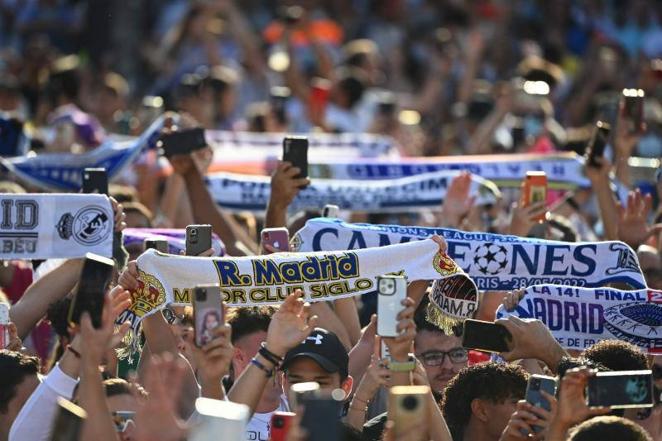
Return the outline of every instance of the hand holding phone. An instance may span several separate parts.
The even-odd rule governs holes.
[[[86,254],[77,290],[72,300],[68,314],[68,322],[72,324],[79,324],[82,313],[87,312],[90,316],[92,324],[95,328],[100,328],[105,296],[109,284],[111,280],[114,267],[114,260],[91,253]]]
[[[541,171],[528,171],[525,178],[522,191],[523,191],[523,206],[527,207],[540,202],[545,203],[547,198],[547,186],[548,186],[546,173]],[[546,213],[543,213],[534,220],[542,223],[546,218]]]
[[[223,304],[219,285],[199,285],[194,288],[193,309],[194,315],[195,345],[199,347],[203,346],[213,339],[213,331],[218,327],[225,323],[225,316],[224,318],[225,309]]]
[[[633,371],[597,372],[595,376],[589,378],[587,388],[587,403],[589,407],[609,407],[613,409],[619,409],[651,407],[654,405],[653,388],[653,379],[651,370]]]
[[[198,256],[212,247],[212,226],[207,224],[205,225],[188,225],[186,228],[186,238],[185,251],[187,256]]]
[[[161,136],[157,145],[162,151],[164,156],[169,158],[175,155],[187,155],[197,150],[204,149],[207,145],[204,128],[199,127],[197,128],[187,129],[168,133]]]
[[[491,322],[482,321],[470,319],[466,319],[463,324],[462,346],[469,349],[474,349],[486,352],[491,352],[498,353],[510,351],[510,344],[512,337],[509,331],[502,325]]]
[[[396,316],[405,308],[401,303],[407,296],[407,286],[405,276],[384,275],[377,277],[378,298],[377,317],[377,335],[384,337],[397,337],[399,334],[397,328],[398,321]]]
[[[270,254],[271,252],[266,249],[265,245],[269,245],[269,248],[277,250],[274,252],[285,252],[289,251],[289,231],[285,227],[281,228],[266,228],[261,231],[261,241],[265,254]]]
[[[85,168],[83,174],[82,192],[87,194],[88,193],[108,194],[108,180],[107,173],[105,168]]]
[[[298,179],[308,177],[308,139],[305,137],[297,137],[291,136],[289,137],[285,137],[283,141],[283,160],[291,163],[295,167],[300,168],[300,173],[293,178]]]
[[[543,391],[550,395],[555,396],[557,387],[556,379],[552,377],[534,374],[530,376],[527,385],[525,396],[525,400],[534,407],[538,407],[551,412],[551,405],[547,399],[541,392]],[[544,429],[541,426],[533,425],[532,428],[535,433],[538,433]],[[528,435],[526,432],[524,435]]]
[[[605,149],[611,129],[611,126],[607,123],[597,120],[593,133],[586,150],[587,152],[587,165],[591,167],[599,167],[600,165],[597,160],[597,158],[603,158]]]

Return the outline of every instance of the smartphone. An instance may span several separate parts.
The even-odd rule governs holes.
[[[342,435],[340,421],[340,414],[342,402],[335,399],[329,396],[312,396],[303,396],[300,401],[304,408],[303,414],[301,420],[301,427],[306,430],[309,440],[322,441],[341,441]]]
[[[206,224],[204,225],[188,225],[186,228],[186,239],[185,243],[186,253],[187,256],[196,256],[211,248],[212,248],[212,229],[211,225]]]
[[[524,207],[540,202],[546,202],[547,196],[547,177],[545,172],[539,171],[528,171],[526,175],[523,188],[524,202]],[[545,219],[546,213],[542,213],[536,220],[542,223]]]
[[[202,149],[207,146],[204,128],[198,127],[197,128],[187,129],[168,133],[161,136],[157,145],[161,149],[164,156],[169,157],[176,155],[187,155],[194,151]]]
[[[289,232],[286,228],[282,227],[280,228],[266,228],[261,231],[261,242],[263,245],[267,244],[279,251],[285,252],[289,251]],[[270,253],[265,250],[265,253]]]
[[[288,401],[291,409],[297,409],[302,402],[308,397],[319,396],[320,391],[320,387],[319,383],[315,382],[304,382],[302,383],[293,384],[290,388],[290,392],[288,397]]]
[[[169,249],[169,244],[167,240],[161,239],[144,239],[144,250],[150,249],[154,249],[160,252],[164,253],[168,253]]]
[[[85,168],[83,174],[82,193],[89,193],[108,194],[108,180],[107,173],[105,168]]]
[[[90,316],[93,326],[98,329],[101,325],[101,319],[106,291],[111,280],[115,262],[111,259],[87,252],[77,289],[71,302],[68,314],[68,322],[74,324],[79,324],[81,316],[83,312],[88,312]]]
[[[593,133],[586,150],[587,152],[587,165],[593,167],[600,167],[596,159],[603,157],[605,148],[608,140],[611,129],[611,127],[608,123],[601,121],[597,121]]]
[[[384,341],[383,338],[380,343],[380,359],[383,360],[390,360],[391,358],[390,352],[388,347]]]
[[[285,137],[283,141],[283,161],[288,161],[294,166],[299,168],[302,171],[294,178],[304,178],[308,177],[308,137]]]
[[[326,204],[328,205],[325,205],[322,211],[322,217],[329,218],[338,218],[339,212],[339,207],[336,205]]]
[[[587,389],[587,404],[591,407],[605,406],[615,409],[652,407],[654,405],[653,388],[653,379],[651,370],[642,370],[638,371],[599,372],[594,376],[589,379]]]
[[[463,325],[462,346],[469,349],[474,349],[487,352],[496,352],[494,353],[506,352],[510,350],[509,344],[512,337],[510,333],[504,326],[495,323],[470,319],[466,319]]]
[[[552,377],[534,374],[530,376],[527,385],[525,396],[525,400],[532,405],[546,410],[551,412],[551,406],[549,402],[540,392],[543,391],[555,397],[557,386],[556,378]],[[543,427],[535,425],[531,427],[536,434],[543,430]]]
[[[194,288],[193,309],[194,316],[195,342],[196,346],[202,347],[212,339],[212,332],[215,328],[224,324],[224,305],[222,301],[220,287],[219,285],[199,285]]]
[[[397,316],[404,308],[402,302],[407,296],[407,284],[404,276],[386,275],[377,277],[378,298],[377,313],[377,335],[384,337],[397,337],[399,334],[397,330],[397,325],[398,321]]]
[[[280,86],[275,86],[270,89],[270,100],[274,115],[277,120],[280,124],[287,124],[287,104],[291,96],[291,91],[288,87]]]
[[[404,435],[411,435],[414,430],[418,431],[422,428],[427,427],[428,409],[428,395],[431,389],[427,386],[395,386],[390,389],[388,407],[388,419],[394,422],[394,438],[397,439]],[[420,441],[427,439],[425,431],[422,431]]]
[[[644,100],[645,94],[642,89],[623,89],[621,100],[621,111],[623,116],[631,121],[632,132],[641,132],[644,120]]]
[[[57,398],[57,408],[50,441],[78,441],[83,422],[87,417],[86,411],[72,402],[61,397]]]
[[[193,425],[187,438],[188,441],[218,441],[221,434],[224,441],[246,441],[246,429],[250,416],[250,411],[247,405],[232,402],[201,397],[196,399],[195,405],[195,409],[197,413],[197,424]]]
[[[292,418],[297,414],[290,412],[285,412],[277,411],[272,414],[270,422],[270,441],[285,441],[292,422]]]
[[[2,302],[0,302],[0,349],[3,349],[7,347],[10,341],[9,330],[10,317],[9,314],[9,304]]]

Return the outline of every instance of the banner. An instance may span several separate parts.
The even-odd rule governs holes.
[[[123,243],[126,248],[138,245],[142,246],[145,239],[156,240],[164,240],[168,241],[169,248],[168,253],[178,255],[186,250],[186,229],[160,229],[138,228],[127,228],[123,230]],[[212,246],[215,256],[225,256],[225,246],[216,234],[212,232]]]
[[[0,194],[0,260],[27,259],[74,258],[84,257],[86,253],[94,253],[106,257],[113,257],[113,241],[114,217],[110,200],[105,195],[89,194]]]
[[[195,286],[201,284],[220,284],[223,299],[228,306],[274,305],[282,302],[284,298],[297,289],[302,289],[307,301],[324,301],[356,296],[375,291],[376,276],[387,274],[405,275],[410,280],[435,280],[430,299],[442,316],[437,324],[442,325],[469,317],[478,309],[476,286],[441,248],[434,239],[424,241],[395,245],[379,249],[368,249],[349,252],[287,253],[231,258],[208,258],[167,255],[149,249],[136,260],[139,270],[140,287],[133,295],[132,307],[120,316],[121,321],[131,320],[135,327],[141,319],[168,304],[188,305]]]
[[[109,139],[93,150],[82,154],[66,153],[46,153],[34,156],[26,156],[7,159],[0,158],[0,163],[11,172],[28,184],[52,191],[79,191],[82,184],[82,173],[85,168],[94,167],[101,167],[106,169],[109,180],[120,173],[127,165],[132,163],[146,147],[154,147],[164,123],[164,117],[160,117],[150,125],[141,136],[129,141],[119,142]]]
[[[502,304],[497,311],[497,318],[504,318],[511,315],[523,318],[540,319],[550,330],[561,346],[567,349],[584,350],[599,341],[606,339],[618,339],[634,344],[650,354],[662,354],[662,291],[643,289],[635,291],[625,291],[609,288],[591,289],[552,285],[541,285],[527,288],[524,296],[513,312],[507,312]]]
[[[435,208],[440,209],[448,187],[453,178],[461,172],[443,171],[392,180],[368,181],[332,180],[314,179],[307,188],[302,189],[289,207],[290,211],[309,210],[319,210],[327,204],[337,205],[344,210],[383,213]],[[271,188],[269,177],[223,173],[219,173],[206,176],[208,189],[217,204],[230,211],[252,211],[264,214],[269,200]],[[476,196],[476,205],[494,204],[501,195],[497,187],[493,183],[472,174],[471,195]]]
[[[448,254],[473,279],[480,290],[510,290],[538,284],[553,284],[592,287],[599,287],[609,283],[623,282],[635,288],[646,288],[645,281],[640,269],[636,254],[627,244],[617,241],[572,243],[479,232],[466,232],[452,229],[389,225],[353,224],[331,219],[317,218],[309,220],[303,228],[296,233],[292,240],[292,249],[296,251],[349,250],[360,248],[378,247],[424,239],[436,234],[444,237],[448,244]]]

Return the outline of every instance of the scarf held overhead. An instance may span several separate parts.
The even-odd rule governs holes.
[[[330,180],[316,179],[306,188],[301,190],[290,205],[290,210],[318,210],[326,204],[338,205],[343,210],[374,212],[378,213],[440,207],[450,183],[460,172],[442,171],[393,180],[368,181],[352,180]],[[206,176],[207,185],[216,203],[226,209],[236,211],[254,211],[263,213],[269,200],[271,188],[270,178],[257,176],[219,173]],[[492,183],[472,174],[471,195],[476,196],[477,205],[494,204],[500,195],[498,188]]]
[[[166,304],[189,305],[194,287],[201,284],[220,284],[223,299],[228,306],[276,305],[282,302],[286,296],[298,289],[302,289],[307,301],[323,301],[356,296],[375,291],[375,278],[384,274],[397,274],[406,276],[410,280],[435,280],[430,298],[436,309],[435,317],[437,325],[449,328],[455,322],[471,316],[478,306],[477,292],[474,284],[434,240],[395,245],[379,249],[312,253],[279,253],[270,255],[233,258],[207,258],[166,255],[149,249],[136,260],[139,270],[139,289],[133,293],[132,307],[122,315],[121,320],[131,320],[134,326],[145,316],[163,308]]]
[[[513,312],[507,312],[502,304],[497,311],[497,318],[504,318],[510,316],[540,320],[548,327],[561,346],[567,349],[583,350],[604,339],[618,339],[634,344],[650,354],[662,354],[662,291],[643,289],[635,291],[626,291],[608,288],[591,289],[552,285],[540,285],[527,288],[523,297]]]
[[[449,256],[475,281],[480,290],[509,290],[543,283],[592,287],[600,287],[608,283],[623,282],[640,289],[646,286],[636,255],[628,245],[619,241],[571,243],[488,233],[466,232],[451,229],[390,225],[353,224],[331,219],[317,218],[309,221],[292,239],[292,249],[302,251],[350,250],[359,248],[378,247],[428,238],[434,234],[446,238]]]
[[[93,253],[108,257],[113,256],[113,233],[114,223],[112,206],[109,199],[105,195],[87,194],[0,194],[0,260],[21,259],[82,258],[87,253]]]

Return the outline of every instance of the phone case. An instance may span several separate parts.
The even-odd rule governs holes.
[[[637,408],[652,407],[654,404],[652,370],[641,370],[639,371],[598,372],[594,377],[589,378],[587,390],[587,403],[590,407],[605,406],[614,409]]]
[[[263,245],[267,244],[276,249],[285,252],[289,251],[289,233],[287,228],[264,228],[261,233],[261,241]],[[265,250],[265,253],[269,253],[269,252]]]
[[[93,326],[98,329],[101,325],[101,319],[106,291],[111,280],[115,262],[111,259],[96,255],[91,253],[87,253],[76,292],[72,300],[69,310],[68,319],[69,323],[80,324],[80,318],[83,312],[88,312],[90,316]]]
[[[524,206],[528,206],[540,202],[546,202],[547,196],[547,177],[545,172],[529,171],[526,175],[524,183]],[[545,212],[536,219],[539,223],[545,220]]]
[[[587,165],[594,167],[598,167],[599,165],[596,160],[598,158],[603,156],[604,152],[609,136],[612,127],[607,123],[597,120],[593,133],[586,150],[587,152]]]
[[[200,285],[195,287],[193,297],[194,326],[195,328],[195,343],[197,347],[202,347],[212,339],[212,330],[224,323],[224,306],[222,302],[220,289],[220,285]]]
[[[304,407],[304,411],[301,421],[301,427],[306,430],[309,440],[322,441],[337,441],[341,439],[340,413],[342,402],[336,400],[330,397],[315,396],[311,397],[306,396],[301,400]]]
[[[308,139],[305,137],[285,137],[283,141],[283,161],[290,162],[293,166],[298,167],[301,171],[295,178],[304,178],[308,176]]]
[[[531,375],[528,381],[525,396],[525,400],[533,406],[542,408],[548,411],[552,410],[549,401],[541,394],[541,390],[553,396],[556,394],[557,384],[556,379],[552,377],[540,375]],[[531,427],[536,433],[540,432],[543,428],[535,425]]]
[[[501,325],[490,322],[468,319],[464,321],[464,328],[462,338],[462,346],[469,349],[474,349],[487,352],[493,352],[497,353],[509,351],[508,342],[511,336],[508,330]]]
[[[407,297],[407,290],[406,279],[402,276],[397,276],[386,275],[377,277],[378,298],[377,317],[377,335],[384,337],[395,337],[399,335],[397,331],[397,316],[404,308],[401,302]]]
[[[394,422],[394,435],[396,439],[406,434],[411,436],[412,430],[426,425],[426,420],[428,415],[427,404],[427,396],[430,390],[428,386],[395,386],[391,388],[389,395],[388,414],[388,419]],[[414,439],[409,437],[406,439]]]
[[[188,225],[186,228],[186,256],[196,256],[211,248],[212,248],[212,229],[211,225]]]
[[[642,89],[623,89],[622,94],[621,107],[622,115],[626,118],[630,119],[632,123],[632,132],[640,132],[642,129],[642,125],[644,118],[644,98],[645,94]]]
[[[270,441],[285,441],[289,430],[291,425],[292,419],[297,414],[290,412],[283,412],[277,411],[272,414],[270,422]]]
[[[339,207],[336,205],[332,205],[328,204],[324,206],[322,213],[322,217],[329,218],[337,218],[339,213]]]
[[[194,128],[191,129],[173,132],[164,135],[160,138],[161,148],[165,157],[182,154],[188,154],[195,150],[199,150],[207,146],[205,135],[205,132],[203,128]]]
[[[107,173],[105,168],[86,168],[83,173],[82,190],[83,193],[89,193],[108,194],[108,180]]]

